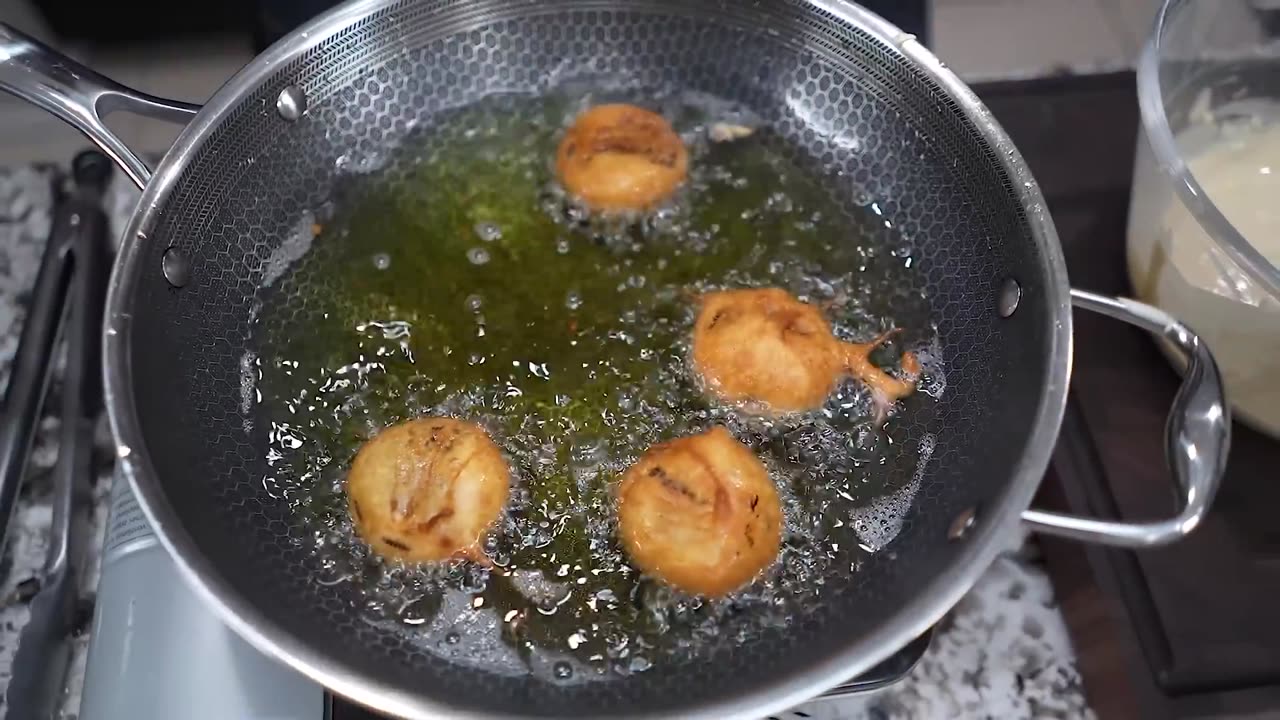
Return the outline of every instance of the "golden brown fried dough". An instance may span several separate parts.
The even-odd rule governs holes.
[[[780,550],[782,519],[779,498],[765,467],[748,448],[741,444],[724,427],[716,427],[704,433],[661,443],[650,448],[623,476],[618,491],[619,505],[618,514],[620,539],[630,558],[642,571],[686,592],[711,596],[722,596],[744,585],[772,563]]]
[[[556,161],[558,177],[567,191],[593,209],[605,213],[647,210],[669,197],[686,178],[688,163],[688,153],[682,140],[663,117],[650,111],[628,104],[608,104],[594,107],[580,114],[559,144]]]
[[[439,561],[455,556],[483,560],[479,544],[501,512],[509,496],[509,470],[501,452],[482,429],[471,423],[440,417],[428,417],[406,421],[383,430],[359,449],[348,476],[347,487],[349,509],[359,534],[379,555],[411,562]]]
[[[843,351],[845,365],[849,373],[856,377],[869,387],[877,401],[891,404],[911,394],[915,391],[921,368],[919,361],[915,353],[906,352],[901,356],[900,365],[904,378],[895,378],[870,362],[870,353],[899,331],[893,329],[881,334],[868,343],[838,343]]]
[[[802,411],[821,405],[838,380],[843,360],[838,352],[829,324],[817,309],[801,302],[780,288],[711,292],[702,298],[702,307],[694,327],[693,356],[694,366],[712,393],[730,402],[759,403],[776,412]]]
[[[841,378],[851,373],[869,386],[877,402],[890,404],[914,391],[919,365],[913,353],[904,353],[902,367],[907,379],[897,379],[871,363],[868,355],[894,332],[887,333],[866,344],[846,343],[838,340],[820,311],[777,287],[713,292],[703,296],[693,335],[693,365],[711,393],[726,401],[747,404],[768,413],[799,412],[815,408],[823,404]]]

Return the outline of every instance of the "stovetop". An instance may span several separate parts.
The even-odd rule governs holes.
[[[1271,610],[1280,596],[1280,524],[1271,519],[1280,491],[1272,476],[1280,460],[1280,444],[1236,423],[1230,465],[1215,507],[1204,526],[1184,542],[1162,550],[1132,552],[1093,548],[1041,539],[1076,648],[1090,703],[1101,718],[1280,716],[1280,626]],[[1124,233],[1138,120],[1131,73],[983,85],[976,88],[1024,154],[1045,191],[1076,286],[1099,291],[1125,294]],[[1161,457],[1163,420],[1179,380],[1146,335],[1110,321],[1083,314],[1077,318],[1075,369],[1071,399],[1051,478],[1037,504],[1085,513],[1130,518],[1154,517],[1171,511],[1175,496]],[[1036,584],[1035,564],[1022,552],[1001,559],[941,632],[933,650],[908,678],[867,706],[869,716],[882,716],[900,700],[919,700],[926,687],[935,695],[902,709],[907,716],[928,707],[951,716],[1016,708],[1030,712],[1075,693],[1068,650],[1053,643],[1035,648],[1034,673],[1004,672],[1000,657],[1028,649],[1030,634],[1002,643],[999,627],[1048,622],[1051,637],[1057,612],[1036,615],[1012,595]],[[1011,706],[995,696],[1006,679],[1017,693]],[[1066,685],[1042,683],[1047,673],[1068,673]],[[339,706],[334,720],[369,717]],[[975,662],[955,660],[976,647]],[[8,263],[17,265],[13,249],[3,251]],[[1010,603],[994,610],[996,597]],[[5,277],[22,275],[16,266]]]
[[[1275,619],[1280,596],[1280,483],[1276,482],[1280,443],[1236,421],[1227,471],[1208,520],[1186,539],[1169,547],[1134,552],[1087,547],[1045,539],[1043,543],[1080,659],[1086,690],[1100,717],[1235,717],[1258,712],[1280,713],[1280,623]],[[1125,266],[1125,236],[1133,160],[1139,123],[1133,74],[989,86],[980,93],[1016,142],[1042,186],[1065,252],[1073,286],[1116,295],[1130,294]],[[1169,516],[1175,511],[1175,489],[1162,456],[1165,417],[1181,380],[1146,333],[1091,313],[1076,314],[1074,368],[1068,412],[1042,501],[1082,514],[1141,520]]]

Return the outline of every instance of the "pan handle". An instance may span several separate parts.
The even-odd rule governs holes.
[[[199,105],[163,99],[130,89],[101,75],[4,23],[0,23],[0,88],[13,94],[53,114],[82,132],[119,165],[134,183],[141,187],[148,181],[151,171],[141,159],[103,123],[103,118],[114,111],[125,111],[157,119],[186,124],[199,109]]]
[[[1183,382],[1174,400],[1166,423],[1165,440],[1168,463],[1183,493],[1182,509],[1177,516],[1167,520],[1142,523],[1108,521],[1034,510],[1026,510],[1021,517],[1035,531],[1067,538],[1113,546],[1133,548],[1165,545],[1186,536],[1202,522],[1213,500],[1226,464],[1230,440],[1230,417],[1219,369],[1208,347],[1192,330],[1160,309],[1130,299],[1110,297],[1073,289],[1072,300],[1076,307],[1094,311],[1139,327],[1164,338],[1183,353],[1187,361]]]

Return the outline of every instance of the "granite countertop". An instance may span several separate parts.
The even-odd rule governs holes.
[[[1090,718],[1066,629],[1034,541],[1018,536],[940,626],[929,651],[905,680],[873,694],[807,703],[785,716],[822,720],[840,718]],[[0,169],[0,380],[7,380],[9,366],[16,350],[27,302],[49,228],[51,203],[49,168]],[[56,456],[57,417],[47,416],[42,422],[2,563],[3,582],[0,586],[0,689],[6,687],[20,627],[26,621],[26,605],[45,553],[49,521],[49,472]],[[96,461],[97,477],[90,567],[83,584],[85,630],[78,639],[62,717],[77,717],[92,601],[110,483],[110,438],[101,424]],[[118,236],[138,194],[118,176],[109,195],[114,236]]]

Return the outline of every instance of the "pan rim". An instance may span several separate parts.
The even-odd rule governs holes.
[[[168,500],[148,456],[135,405],[130,336],[132,290],[142,269],[143,247],[164,203],[188,164],[230,110],[274,72],[350,24],[399,0],[353,0],[321,15],[272,46],[233,76],[180,134],[144,190],[128,226],[109,281],[104,327],[104,388],[107,414],[117,447],[117,459],[148,522],[186,580],[223,621],[256,648],[338,694],[379,711],[408,718],[450,717],[493,717],[419,693],[409,693],[354,670],[268,619],[224,580],[184,528]],[[1065,410],[1072,355],[1072,318],[1065,260],[1040,190],[1018,150],[976,94],[916,39],[870,11],[845,0],[801,0],[807,4],[865,30],[887,47],[896,49],[956,100],[965,117],[979,129],[1014,185],[1045,266],[1045,295],[1054,326],[1048,330],[1048,368],[1026,448],[1007,487],[982,514],[959,557],[885,624],[803,671],[728,698],[707,701],[679,712],[684,718],[753,718],[777,713],[806,701],[882,661],[940,620],[966,594],[1003,548],[1002,540],[1015,530],[1049,463]]]

